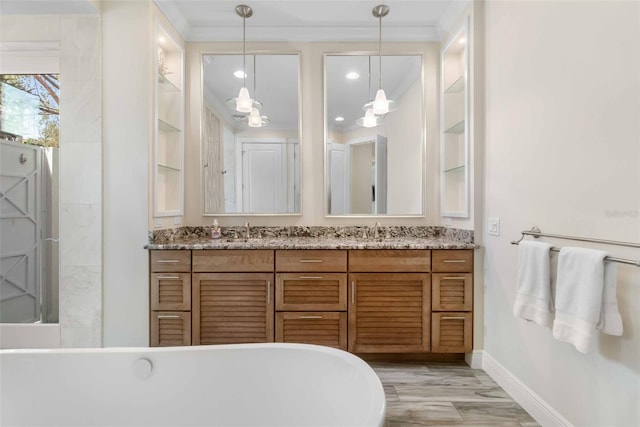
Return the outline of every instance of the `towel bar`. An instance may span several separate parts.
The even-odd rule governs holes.
[[[527,235],[532,236],[535,238],[544,237],[572,240],[605,244],[629,247],[640,248],[640,243],[618,241],[581,237],[542,233],[540,229],[534,226],[529,230],[522,231],[520,240],[512,241],[511,244],[518,245]],[[612,262],[616,262],[640,267],[640,260],[635,260],[608,256],[604,259]],[[555,252],[559,252],[561,248],[553,247],[550,249]]]

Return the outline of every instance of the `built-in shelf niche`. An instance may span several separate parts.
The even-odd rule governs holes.
[[[184,52],[180,45],[166,29],[156,21],[155,32],[155,62],[154,73],[155,77],[154,104],[155,125],[154,138],[154,217],[183,216],[184,146],[183,134],[184,118]]]
[[[441,216],[446,217],[469,217],[469,169],[468,165],[469,139],[468,129],[469,115],[469,72],[468,51],[469,41],[468,22],[446,43],[441,51]]]

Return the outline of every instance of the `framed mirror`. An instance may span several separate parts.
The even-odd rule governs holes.
[[[203,54],[202,62],[203,109],[201,131],[201,157],[203,214],[300,214],[300,169],[299,54],[260,53],[243,55],[239,54]],[[251,113],[236,111],[236,101],[241,87],[246,87],[249,91],[255,116],[250,120]]]
[[[425,120],[423,94],[423,56],[419,54],[392,55],[358,54],[325,54],[325,214],[331,216],[418,216],[424,214],[424,172]],[[367,113],[379,88],[384,88],[387,100],[392,100],[398,106],[397,110],[374,115]]]

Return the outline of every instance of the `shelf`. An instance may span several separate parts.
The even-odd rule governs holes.
[[[449,134],[461,134],[465,132],[465,124],[464,119],[445,130],[444,133]]]
[[[173,83],[164,76],[160,74],[158,74],[158,88],[163,91],[166,92],[171,92],[179,94],[180,93],[180,89]]]
[[[167,132],[180,132],[182,131],[178,128],[160,119],[158,119],[158,128],[160,131]]]
[[[465,88],[465,81],[464,76],[460,76],[449,86],[443,92],[449,94],[454,93],[458,93],[462,92]]]
[[[459,166],[458,166],[447,169],[444,170],[445,173],[458,172],[463,172],[465,169],[465,165],[461,165]]]
[[[159,170],[169,171],[176,172],[181,172],[181,169],[167,165],[163,164],[157,164]]]

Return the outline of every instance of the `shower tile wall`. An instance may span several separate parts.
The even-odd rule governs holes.
[[[100,18],[96,16],[62,16],[60,25],[61,29],[61,102],[61,149],[60,258],[61,262],[60,303],[61,345],[65,347],[98,347],[102,345],[102,201],[102,158],[101,65]]]

